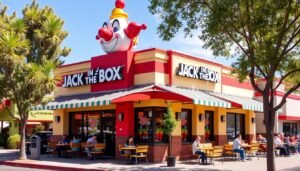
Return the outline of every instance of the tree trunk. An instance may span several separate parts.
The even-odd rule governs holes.
[[[25,133],[27,121],[21,120],[21,135],[20,150],[20,154],[19,159],[22,160],[27,160],[26,149],[26,143],[25,145],[26,135]]]
[[[275,171],[276,169],[274,159],[275,159],[274,152],[274,144],[273,131],[269,130],[267,130],[267,170],[270,171]]]
[[[172,141],[172,139],[171,134],[169,134],[169,143],[168,152],[168,156],[172,156],[171,155]]]
[[[274,158],[274,131],[275,117],[276,117],[274,109],[274,103],[273,99],[275,98],[269,97],[274,95],[273,93],[269,96],[269,94],[270,93],[267,93],[263,94],[264,115],[265,125],[266,129],[267,147],[267,170],[270,171],[274,171],[276,170]]]

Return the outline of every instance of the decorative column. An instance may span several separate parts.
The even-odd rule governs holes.
[[[124,144],[128,138],[130,136],[134,136],[134,109],[133,102],[126,102],[122,103],[117,103],[116,106],[116,158],[119,159],[119,144]]]
[[[214,123],[215,137],[215,141],[216,145],[222,145],[226,143],[227,142],[226,127],[226,121],[227,123],[226,116],[226,109],[224,108],[220,108],[218,107],[215,113],[214,118]]]
[[[204,126],[205,120],[201,121],[199,121],[199,114],[202,114],[203,118],[205,117],[205,111],[203,106],[198,105],[194,105],[194,109],[192,115],[192,132],[193,138],[194,140],[197,136],[201,136],[201,142],[204,143],[205,141],[205,124]]]
[[[247,109],[245,116],[245,136],[246,136],[245,138],[247,142],[247,143],[251,143],[251,142],[256,140],[256,124],[255,126],[256,122],[255,115],[254,111],[248,110]]]

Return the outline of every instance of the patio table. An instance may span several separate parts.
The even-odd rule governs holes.
[[[213,147],[200,147],[199,150],[203,150],[205,154],[208,154],[210,150],[211,152],[213,149]]]

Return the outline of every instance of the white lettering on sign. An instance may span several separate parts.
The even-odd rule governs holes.
[[[115,67],[112,67],[104,69],[100,68],[95,69],[91,69],[86,73],[80,73],[69,75],[64,76],[64,82],[62,86],[64,88],[81,86],[91,84],[95,84],[99,83],[115,81],[124,79],[123,78],[123,70],[124,66],[119,66]]]
[[[180,63],[179,66],[177,73],[178,76],[186,77],[196,79],[210,81],[215,83],[219,82],[219,73],[217,72],[201,66],[199,67],[194,66]]]

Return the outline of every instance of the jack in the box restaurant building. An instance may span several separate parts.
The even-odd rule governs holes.
[[[55,101],[43,106],[37,106],[37,110],[54,110],[53,135],[78,135],[83,139],[96,134],[98,141],[106,144],[106,155],[118,157],[119,153],[118,144],[124,144],[129,136],[133,136],[136,144],[146,144],[150,145],[148,156],[150,161],[158,162],[163,160],[167,153],[168,144],[166,136],[162,132],[162,124],[167,107],[171,108],[176,118],[177,124],[176,128],[172,135],[172,146],[171,153],[181,159],[192,155],[191,145],[195,137],[200,135],[203,142],[211,142],[215,144],[223,144],[233,140],[239,132],[248,143],[254,140],[256,132],[255,120],[257,113],[262,112],[262,103],[253,99],[255,93],[248,81],[241,83],[231,75],[232,68],[225,66],[221,64],[170,50],[165,50],[154,48],[137,51],[132,50],[137,42],[137,36],[147,28],[145,24],[140,25],[133,22],[128,22],[128,15],[123,10],[125,3],[121,0],[117,0],[109,21],[104,23],[96,38],[107,55],[93,57],[87,61],[61,66],[55,72],[55,76],[62,78],[62,82],[55,90]]]

